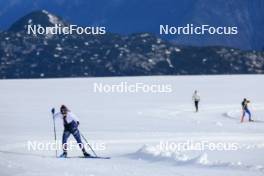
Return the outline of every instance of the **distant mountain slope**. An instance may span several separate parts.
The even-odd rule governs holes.
[[[90,25],[104,25],[112,32],[124,34],[128,34],[142,32],[159,33],[159,24],[178,25],[184,25],[188,23],[201,24],[207,24],[215,26],[225,26],[234,25],[239,27],[239,35],[231,36],[186,36],[182,35],[178,36],[161,36],[167,39],[172,40],[179,44],[183,44],[200,46],[213,45],[220,45],[243,49],[249,49],[260,50],[264,48],[264,35],[262,34],[264,30],[264,0],[230,0],[226,1],[220,0],[187,0],[183,1],[179,0],[135,0],[131,1],[119,0],[99,0],[101,1],[87,0],[57,1],[36,0],[38,1],[10,0],[10,1],[0,1],[0,28],[7,28],[17,19],[25,14],[37,9],[46,9],[54,13],[64,17],[67,21],[72,21],[79,25],[85,26]]]
[[[53,77],[71,77],[94,76],[123,76],[146,75],[177,75],[181,74],[185,75],[190,74],[235,74],[258,73],[264,73],[264,52],[246,51],[225,47],[198,47],[182,46],[162,40],[154,35],[147,33],[139,33],[125,36],[108,33],[102,36],[90,35],[42,35],[37,37],[32,35],[25,34],[24,26],[30,22],[43,25],[55,25],[49,21],[51,17],[66,25],[61,18],[46,11],[35,11],[18,20],[11,26],[9,31],[0,33],[0,78],[30,78]]]
[[[12,24],[8,30],[10,32],[23,32],[27,31],[27,25],[39,25],[43,27],[48,27],[46,26],[52,27],[50,26],[55,26],[55,24],[63,26],[68,26],[69,24],[59,17],[52,14],[45,10],[41,10],[43,11],[34,11],[23,17]]]

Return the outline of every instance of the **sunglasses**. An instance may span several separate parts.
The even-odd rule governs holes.
[[[63,114],[67,114],[67,110],[61,110],[62,115]]]

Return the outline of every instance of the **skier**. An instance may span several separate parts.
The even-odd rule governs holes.
[[[199,110],[199,105],[200,97],[197,90],[196,89],[192,97],[192,99],[193,99],[196,111],[197,113]]]
[[[53,115],[54,114],[53,118],[60,118],[63,120],[64,128],[62,139],[63,152],[60,156],[60,157],[65,158],[67,157],[67,141],[70,135],[72,134],[77,142],[83,153],[84,157],[90,157],[92,156],[88,153],[86,151],[82,142],[79,130],[78,129],[79,124],[80,124],[78,119],[76,115],[75,115],[64,105],[63,104],[60,108],[60,112],[55,113],[55,109],[53,107],[51,111]]]
[[[241,124],[244,120],[244,118],[247,113],[249,117],[249,122],[250,122],[254,121],[251,119],[251,113],[248,108],[248,104],[251,102],[245,98],[244,98],[241,104],[242,106],[242,111]]]

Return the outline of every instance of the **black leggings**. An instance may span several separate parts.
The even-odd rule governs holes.
[[[67,124],[67,125],[64,129],[62,140],[62,145],[63,143],[64,148],[63,148],[65,152],[67,149],[67,141],[70,135],[72,134],[77,142],[80,148],[84,151],[85,151],[81,138],[81,136],[77,126],[77,123],[73,121],[69,124]]]
[[[198,104],[199,106],[199,101],[194,101],[195,106],[196,110],[197,113],[199,111],[199,107]]]

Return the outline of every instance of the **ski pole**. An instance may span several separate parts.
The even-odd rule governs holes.
[[[54,139],[55,139],[55,145],[56,145],[55,154],[56,154],[56,159],[58,155],[57,155],[57,135],[56,135],[56,125],[55,125],[54,111],[55,111],[54,108],[52,109],[52,118],[53,118]],[[53,111],[54,110],[54,111]]]
[[[83,135],[84,134],[80,133],[82,137],[85,141],[95,156],[96,157],[98,157],[96,153],[95,152],[86,139]]]

